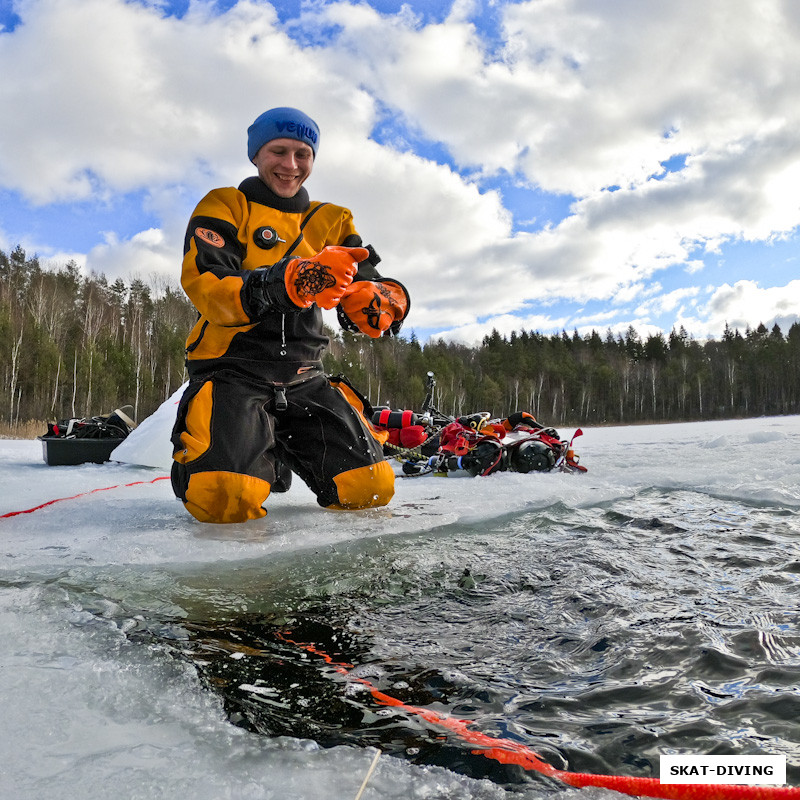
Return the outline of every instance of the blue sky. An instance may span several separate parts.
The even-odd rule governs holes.
[[[236,184],[254,171],[245,156],[245,130],[254,117],[273,105],[297,105],[319,121],[322,143],[308,187],[312,196],[350,206],[361,234],[381,252],[384,272],[406,282],[414,301],[405,331],[475,343],[492,330],[625,331],[631,324],[644,335],[683,326],[695,337],[720,336],[725,327],[788,326],[800,318],[800,282],[797,277],[800,210],[799,6],[772,0],[730,8],[729,0],[597,3],[590,0],[463,0],[340,2],[321,0],[179,0],[0,0],[0,103],[0,250],[20,245],[52,266],[74,258],[87,272],[177,282],[184,228],[195,204],[211,187]]]

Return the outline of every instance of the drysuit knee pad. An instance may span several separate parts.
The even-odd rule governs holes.
[[[267,511],[262,507],[270,492],[270,483],[251,476],[231,472],[215,471],[196,473],[188,477],[182,499],[186,508],[192,516],[200,522],[213,523],[236,523],[265,516]]]
[[[371,465],[364,466],[341,473],[334,478],[338,496],[339,502],[325,507],[335,509],[346,509],[351,510],[384,506],[391,500],[394,494],[394,472],[388,461],[381,461]]]

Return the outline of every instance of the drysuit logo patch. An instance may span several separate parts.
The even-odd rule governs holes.
[[[209,229],[201,227],[195,229],[195,236],[200,239],[215,247],[220,248],[224,247],[225,241],[221,235]]]

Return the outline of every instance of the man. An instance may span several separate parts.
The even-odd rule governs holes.
[[[409,309],[408,293],[399,282],[382,278],[374,268],[380,259],[371,247],[363,247],[348,209],[328,203],[311,202],[303,185],[311,173],[321,139],[317,124],[300,110],[284,107],[267,110],[248,128],[248,156],[259,172],[237,187],[214,189],[199,203],[189,223],[185,241],[181,284],[200,314],[185,348],[190,382],[182,398],[173,432],[172,488],[194,517],[203,522],[232,523],[265,516],[263,505],[271,491],[286,491],[293,471],[311,487],[322,507],[356,509],[386,505],[394,494],[394,475],[355,395],[346,385],[333,386],[323,372],[321,358],[329,342],[323,331],[321,309],[336,308],[341,325],[374,337],[397,333]]]

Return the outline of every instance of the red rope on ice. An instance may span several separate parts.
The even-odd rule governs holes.
[[[462,740],[481,748],[471,751],[476,755],[481,755],[504,764],[514,764],[555,779],[574,787],[599,787],[638,797],[662,798],[670,800],[799,800],[800,787],[738,785],[734,784],[664,784],[654,778],[578,773],[558,769],[545,762],[532,750],[526,746],[508,739],[489,736],[470,728],[471,721],[442,715],[432,710],[407,704],[381,691],[366,679],[349,675],[354,665],[334,661],[331,657],[311,644],[297,642],[279,633],[282,640],[321,657],[338,672],[349,677],[367,688],[374,699],[382,705],[395,707],[453,733]]]
[[[10,512],[0,515],[0,519],[12,517],[24,514],[28,514],[62,501],[76,499],[93,494],[98,492],[130,487],[139,485],[152,484],[158,481],[169,479],[169,476],[161,476],[149,481],[138,481],[130,483],[98,488],[71,496],[51,500],[29,509]]]

